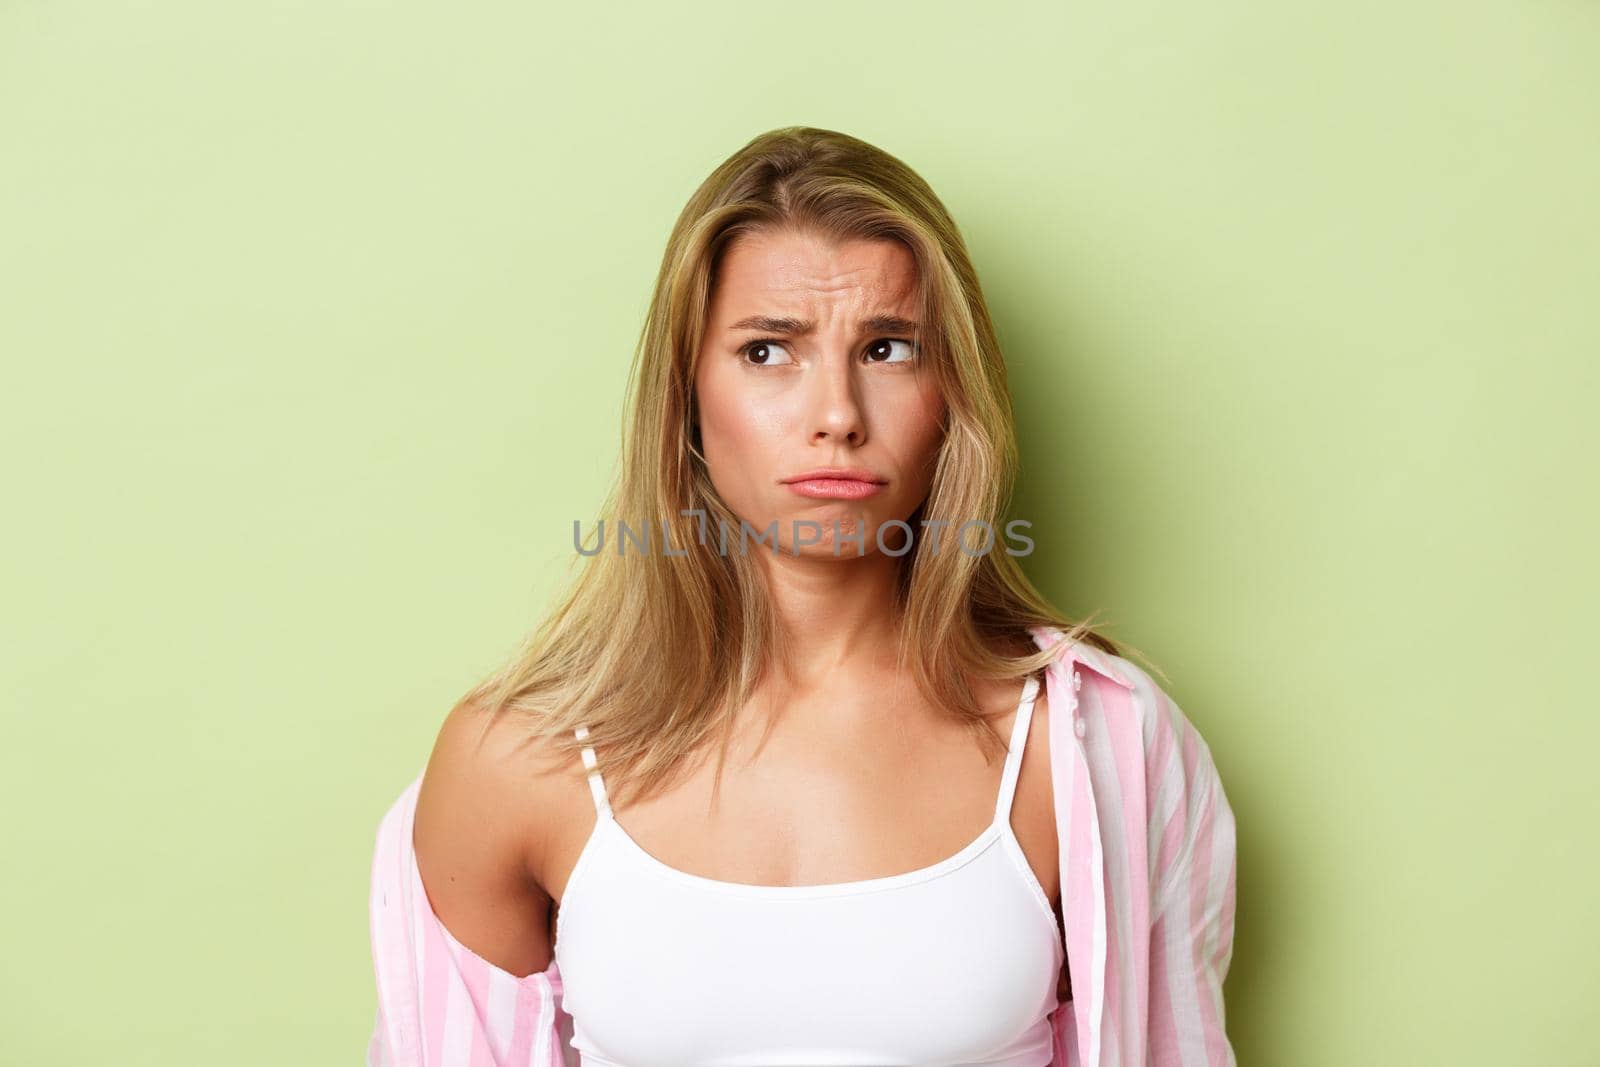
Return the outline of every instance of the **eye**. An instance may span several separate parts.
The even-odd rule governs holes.
[[[901,339],[892,339],[884,338],[873,342],[868,346],[866,357],[869,362],[886,363],[903,363],[912,360],[916,354],[918,348],[914,343]]]
[[[781,343],[773,339],[760,339],[746,344],[738,350],[750,364],[761,366],[780,365],[793,362],[788,353]]]

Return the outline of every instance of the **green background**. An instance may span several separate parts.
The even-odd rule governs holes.
[[[1240,823],[1239,922],[1227,1013],[1241,1064],[1600,1064],[1594,698],[1600,324],[1600,6],[1592,2],[859,5],[513,5],[7,3],[0,4],[0,441],[5,459],[0,1060],[21,1065],[359,1063],[375,1010],[364,909],[376,820],[424,761],[443,712],[533,624],[572,559],[570,521],[592,519],[614,465],[623,382],[663,243],[679,207],[709,169],[760,131],[795,122],[845,130],[899,155],[938,189],[968,238],[1013,368],[1025,467],[1015,513],[1036,523],[1031,574],[1071,614],[1103,611],[1112,633],[1147,653],[1212,745]]]

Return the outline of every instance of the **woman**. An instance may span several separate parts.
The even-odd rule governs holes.
[[[929,187],[899,160],[839,132],[789,127],[758,137],[715,170],[688,202],[668,243],[632,375],[622,473],[589,540],[575,586],[512,663],[469,693],[447,717],[427,766],[382,820],[373,870],[371,933],[380,999],[369,1064],[1006,1064],[1232,1064],[1220,993],[1232,946],[1234,822],[1205,744],[1165,692],[1086,623],[1068,624],[1020,573],[1026,524],[1002,522],[1015,466],[1014,428],[1001,351],[959,231]]]

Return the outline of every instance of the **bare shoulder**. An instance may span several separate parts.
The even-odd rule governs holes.
[[[493,717],[466,700],[446,714],[427,764],[417,798],[413,842],[419,872],[435,914],[458,941],[496,966],[519,975],[543,969],[549,961],[549,898],[533,875],[556,808],[550,801],[560,789],[550,755],[529,739],[527,728],[511,717]]]
[[[542,755],[513,718],[492,718],[482,709],[464,700],[451,709],[441,724],[425,770],[417,802],[415,842],[437,857],[460,852],[478,864],[492,862],[499,868],[528,870],[528,854],[538,843],[540,822],[534,802],[546,776],[540,773]]]

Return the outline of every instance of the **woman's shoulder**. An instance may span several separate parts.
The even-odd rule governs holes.
[[[1064,706],[1055,713],[1075,716],[1074,733],[1085,740],[1080,746],[1090,779],[1097,782],[1096,797],[1115,811],[1143,813],[1136,827],[1147,833],[1157,894],[1182,884],[1182,872],[1203,841],[1209,855],[1231,857],[1235,832],[1234,817],[1209,745],[1166,686],[1131,658],[1081,643],[1051,660]]]
[[[1098,714],[1113,728],[1124,728],[1137,736],[1149,756],[1162,762],[1174,746],[1186,752],[1191,769],[1198,758],[1209,762],[1209,750],[1199,730],[1166,686],[1131,658],[1081,639],[1063,643],[1060,630],[1039,631],[1040,646],[1056,648],[1050,667],[1071,690],[1070,703],[1080,704],[1079,694],[1086,685],[1092,687],[1097,699],[1084,706],[1085,712]]]
[[[483,958],[516,975],[542,968],[547,963],[550,898],[539,878],[544,853],[566,819],[582,785],[581,772],[575,776],[554,746],[538,738],[525,721],[511,715],[493,715],[465,699],[445,716],[421,779],[415,806],[413,844],[417,869],[435,913],[456,939]]]
[[[424,771],[417,800],[415,836],[419,852],[425,847],[444,865],[493,866],[479,873],[506,878],[519,877],[536,868],[536,859],[551,826],[583,782],[576,762],[548,740],[539,738],[524,720],[510,713],[493,714],[468,697],[457,703],[443,719]]]

